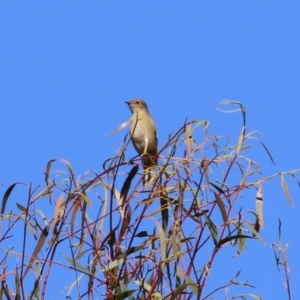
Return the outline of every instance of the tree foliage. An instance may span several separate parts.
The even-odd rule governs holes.
[[[266,177],[260,173],[260,164],[246,155],[254,142],[260,142],[268,157],[273,160],[266,146],[253,137],[260,137],[258,132],[247,133],[245,108],[239,102],[225,101],[224,104],[235,105],[242,118],[241,134],[236,137],[220,137],[209,134],[209,121],[186,121],[176,133],[171,134],[159,154],[160,165],[151,169],[152,179],[147,185],[143,186],[143,172],[139,173],[140,158],[125,160],[125,154],[129,139],[125,138],[124,145],[116,157],[106,160],[100,173],[89,171],[78,178],[69,162],[63,159],[50,160],[46,165],[45,176],[45,185],[34,188],[23,183],[13,183],[3,195],[1,214],[1,257],[2,271],[1,297],[20,299],[78,298],[101,299],[210,299],[219,291],[231,287],[241,286],[252,290],[252,283],[239,281],[239,271],[225,285],[212,287],[207,282],[215,280],[210,274],[216,258],[225,247],[231,247],[236,255],[245,255],[244,250],[248,242],[256,243],[258,248],[264,244],[260,230],[263,225],[262,203],[264,183],[280,176],[283,189],[288,201],[292,203],[284,176],[288,174],[296,178],[297,171],[283,172]],[[274,243],[274,251],[277,267],[285,270],[285,282],[290,283],[285,249]],[[231,296],[226,299],[260,299],[259,295],[251,291]],[[13,190],[20,185],[28,189],[23,198],[13,202]],[[245,199],[252,205],[256,200],[257,209],[251,211],[243,208]],[[290,298],[290,285],[287,289]]]

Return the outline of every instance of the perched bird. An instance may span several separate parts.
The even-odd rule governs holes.
[[[145,101],[135,98],[130,101],[126,101],[132,113],[132,117],[130,121],[130,128],[131,140],[135,149],[142,158],[143,165],[145,170],[153,165],[157,163],[157,146],[158,142],[156,134],[156,127],[154,122],[148,110],[148,107]],[[146,181],[150,179],[148,178]]]

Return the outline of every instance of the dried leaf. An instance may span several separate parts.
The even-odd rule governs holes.
[[[22,280],[25,278],[29,270],[37,257],[38,253],[40,252],[42,248],[45,243],[46,239],[48,235],[50,226],[48,224],[43,230],[38,241],[34,250],[31,256],[31,258],[24,273]]]
[[[263,215],[263,190],[261,186],[258,189],[256,196],[256,212],[258,220],[259,228],[259,229],[263,228],[264,224]],[[260,230],[255,229],[258,231]]]
[[[294,205],[290,195],[288,187],[286,182],[283,175],[282,177],[281,175],[281,184],[285,195],[289,203],[293,208],[294,206]]]

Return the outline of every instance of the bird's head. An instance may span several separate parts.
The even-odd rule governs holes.
[[[130,109],[132,113],[141,112],[141,113],[145,111],[146,112],[148,112],[148,108],[146,102],[141,99],[135,98],[129,101],[125,101],[129,106]]]

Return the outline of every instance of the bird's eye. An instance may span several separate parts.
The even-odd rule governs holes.
[[[139,101],[135,101],[137,102],[135,103],[139,105],[141,103]]]

